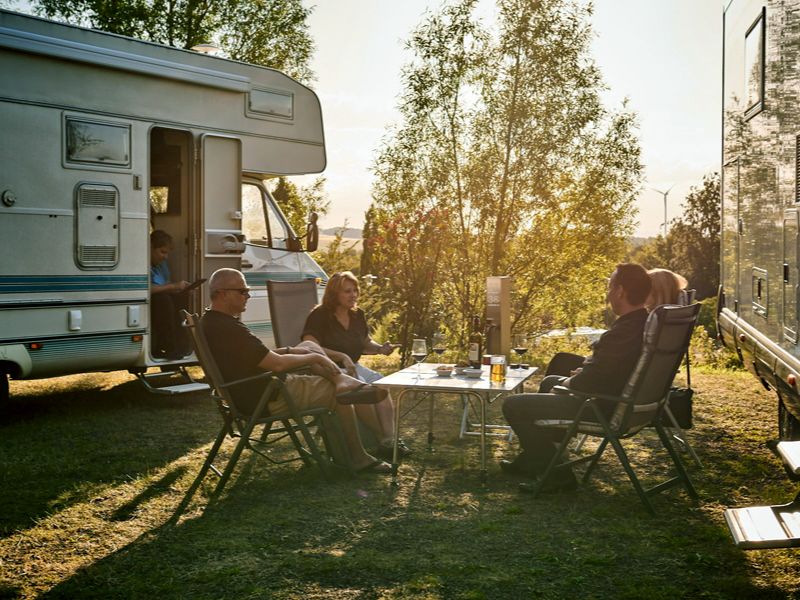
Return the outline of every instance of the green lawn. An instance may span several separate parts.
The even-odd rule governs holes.
[[[219,501],[206,506],[215,477],[211,474],[182,515],[174,515],[218,430],[218,417],[210,400],[201,396],[178,398],[149,396],[128,374],[115,373],[31,382],[12,382],[12,402],[0,433],[0,597],[112,598],[116,597],[251,598],[557,598],[794,597],[800,589],[800,560],[794,551],[741,552],[733,546],[721,513],[725,506],[783,502],[793,498],[797,486],[788,481],[763,442],[775,435],[775,399],[746,373],[696,374],[696,427],[689,435],[706,467],[689,466],[702,500],[696,507],[677,488],[653,500],[659,516],[648,517],[610,451],[587,489],[535,499],[517,493],[515,480],[500,473],[495,459],[513,454],[517,446],[495,438],[490,445],[490,484],[483,490],[479,483],[477,439],[458,440],[459,410],[454,401],[440,401],[436,412],[437,452],[425,452],[426,411],[419,409],[404,420],[404,436],[417,450],[401,468],[400,488],[391,490],[386,476],[372,475],[326,483],[316,471],[293,464],[276,467],[247,454]],[[639,472],[649,479],[666,473],[654,432],[645,443],[628,443]],[[492,406],[493,421],[499,418],[499,406]]]

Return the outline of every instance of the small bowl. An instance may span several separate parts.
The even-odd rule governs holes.
[[[469,368],[470,367],[456,365],[454,368],[456,375],[462,375],[465,369]]]
[[[476,379],[481,377],[482,373],[482,369],[470,368],[465,368],[462,373],[467,377]]]
[[[453,368],[449,367],[442,366],[435,369],[438,376],[443,377],[450,377],[453,371]]]

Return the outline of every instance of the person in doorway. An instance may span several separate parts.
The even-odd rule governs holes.
[[[294,347],[270,350],[238,319],[245,310],[250,294],[243,275],[238,270],[223,268],[214,272],[209,281],[211,305],[200,320],[210,349],[225,382],[251,377],[268,370],[279,373],[303,367],[310,367],[313,375],[286,373],[284,383],[298,408],[317,406],[329,408],[337,413],[342,426],[353,467],[359,471],[390,473],[390,464],[376,458],[365,451],[360,441],[352,403],[381,400],[386,393],[362,382],[342,372],[316,343],[305,341]],[[260,399],[266,384],[264,380],[256,380],[231,387],[231,395],[238,409],[245,413],[252,413]],[[282,397],[267,403],[269,414],[276,414],[288,410]]]
[[[396,346],[387,342],[380,345],[371,338],[365,314],[357,305],[360,292],[358,280],[352,272],[344,271],[332,275],[327,283],[321,304],[314,308],[307,318],[301,340],[314,342],[323,348],[327,355],[348,374],[366,383],[371,383],[381,378],[381,374],[360,364],[359,360],[363,354],[391,354]],[[361,405],[356,407],[357,416],[374,435],[378,443],[377,454],[387,458],[392,455],[394,439],[394,411],[391,401],[388,397],[383,401],[373,405]],[[404,441],[398,440],[398,451],[401,457],[412,453]]]
[[[593,351],[569,377],[554,375],[546,376],[540,388],[550,391],[556,384],[579,391],[616,395],[620,393],[635,367],[641,353],[643,330],[648,315],[645,305],[651,289],[651,281],[646,270],[638,264],[626,263],[618,265],[609,280],[607,298],[617,319],[612,326],[593,346]],[[519,438],[522,451],[513,461],[501,461],[501,468],[509,473],[535,478],[543,474],[555,454],[564,432],[536,426],[535,421],[545,419],[568,419],[574,417],[584,400],[561,394],[540,392],[511,395],[504,401],[503,412],[506,419]],[[577,483],[572,470],[560,469],[549,478],[546,491],[575,488]],[[521,491],[530,492],[535,487],[527,482],[520,484]],[[607,407],[609,415],[615,404],[610,402]]]
[[[186,297],[182,293],[190,283],[183,281],[172,282],[167,259],[173,248],[173,241],[171,236],[163,230],[154,230],[150,236],[150,250],[151,334],[152,338],[151,351],[155,357],[170,359],[178,359],[188,354],[190,349],[189,339],[182,327],[179,310],[186,307]]]

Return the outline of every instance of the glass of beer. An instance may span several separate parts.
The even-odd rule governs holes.
[[[504,355],[491,355],[490,370],[490,382],[500,383],[504,382],[506,377],[506,359]]]

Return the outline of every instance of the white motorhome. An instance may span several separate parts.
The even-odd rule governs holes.
[[[724,14],[723,116],[721,244],[721,284],[718,305],[718,326],[724,343],[737,351],[744,363],[767,389],[774,389],[778,397],[777,419],[781,438],[800,439],[800,327],[798,315],[800,260],[800,103],[800,72],[797,68],[800,45],[800,0],[729,0]]]
[[[316,278],[324,285],[325,274],[306,252],[264,183],[272,177],[322,172],[326,163],[321,108],[315,92],[278,71],[0,10],[0,244],[0,400],[9,393],[8,377],[24,379],[94,371],[126,369],[142,374],[148,367],[190,364],[191,354],[178,360],[155,357],[150,346],[150,232],[158,228],[170,233],[176,245],[168,260],[173,279],[190,281],[207,277],[220,266],[241,269],[254,293],[244,317],[249,327],[270,346],[272,340],[265,286],[265,280]],[[209,300],[204,287],[189,296],[190,308],[197,312]]]

